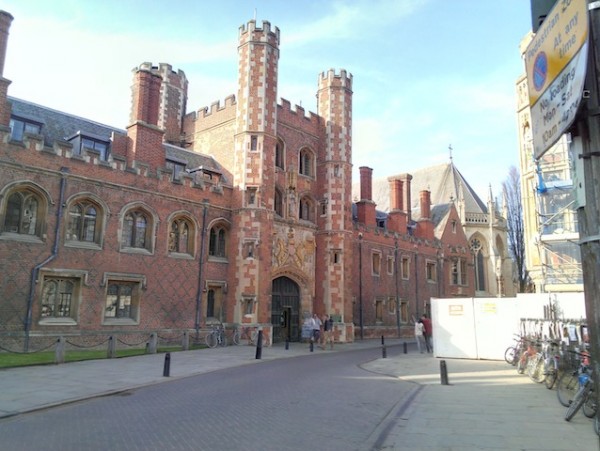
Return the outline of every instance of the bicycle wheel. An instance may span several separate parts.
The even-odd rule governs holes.
[[[544,360],[542,354],[538,354],[531,360],[531,364],[528,365],[528,374],[532,381],[539,383],[543,383],[545,378],[544,369]]]
[[[212,348],[216,347],[217,343],[216,333],[212,332],[208,334],[205,339],[206,345],[210,348]]]
[[[516,364],[518,357],[517,358],[518,355],[517,350],[515,346],[509,346],[505,351],[504,357],[506,362],[514,366]]]
[[[596,416],[597,406],[597,400],[594,392],[591,389],[586,399],[583,404],[582,409],[584,415],[588,418],[593,418]]]
[[[569,372],[564,372],[560,377],[556,385],[557,387],[557,397],[561,405],[568,408],[577,391],[578,387],[578,376],[576,372],[571,371]]]
[[[584,386],[577,392],[573,400],[570,405],[567,409],[565,416],[565,421],[570,421],[583,405],[586,399],[590,389],[586,386]]]
[[[238,329],[235,329],[232,336],[232,341],[234,345],[239,345],[240,343],[240,333]]]
[[[558,377],[558,373],[556,368],[551,368],[546,375],[544,382],[547,389],[552,389],[556,382]]]
[[[227,338],[224,333],[222,333],[218,344],[222,347],[226,347],[228,344],[228,342]]]

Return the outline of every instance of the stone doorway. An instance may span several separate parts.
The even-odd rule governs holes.
[[[300,297],[300,290],[298,284],[288,277],[283,276],[273,280],[272,287],[272,317],[271,322],[273,326],[273,343],[284,342],[287,340],[293,342],[300,341],[300,317],[299,313]]]

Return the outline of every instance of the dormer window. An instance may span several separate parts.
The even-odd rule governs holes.
[[[28,119],[20,117],[13,116],[10,120],[11,135],[10,138],[13,141],[23,141],[24,133],[36,134],[41,134],[42,123],[38,122]]]
[[[186,164],[184,163],[173,160],[167,160],[166,163],[166,167],[172,170],[173,171],[172,180],[179,180],[181,176],[181,173],[185,172]]]
[[[110,145],[110,141],[101,138],[83,134],[79,132],[67,140],[73,144],[73,154],[79,155],[83,155],[83,149],[90,150],[99,153],[100,160],[106,161],[108,158]]]

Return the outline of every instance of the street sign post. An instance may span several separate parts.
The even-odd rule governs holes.
[[[560,137],[573,123],[582,97],[587,64],[589,26],[587,0],[558,0],[549,13],[525,52],[525,61],[531,113],[534,158],[540,158]]]

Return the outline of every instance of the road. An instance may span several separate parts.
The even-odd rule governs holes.
[[[320,352],[306,356],[238,367],[167,382],[122,393],[4,419],[0,423],[1,448],[7,451],[42,449],[46,451],[119,450],[239,450],[257,449],[282,451],[313,449],[336,450],[366,450],[383,437],[389,413],[416,389],[413,384],[363,370],[359,365],[373,358],[372,349],[337,353]],[[389,356],[400,352],[399,348],[389,348]]]

